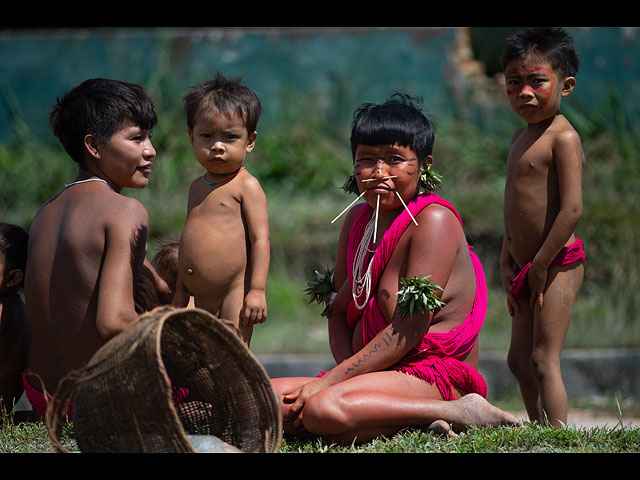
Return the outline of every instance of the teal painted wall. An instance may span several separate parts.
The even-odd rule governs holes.
[[[179,104],[188,87],[218,69],[224,73],[245,76],[245,83],[257,91],[265,105],[264,125],[286,115],[291,102],[316,110],[317,114],[336,118],[336,123],[348,122],[352,111],[359,103],[383,100],[397,88],[422,97],[432,113],[447,114],[454,109],[449,64],[459,28],[282,28],[245,29],[219,28],[193,30],[186,28],[126,28],[67,30],[0,30],[0,141],[9,141],[13,115],[16,108],[35,134],[51,140],[45,116],[55,98],[86,78],[101,76],[138,82],[152,89],[157,101],[164,106]],[[637,122],[639,109],[640,45],[638,28],[603,27],[583,28],[571,27],[570,31],[574,38],[581,58],[578,86],[569,102],[590,114],[606,107],[612,93],[621,98],[629,120]],[[484,62],[491,74],[505,36],[514,27],[471,27],[471,39],[476,58]]]

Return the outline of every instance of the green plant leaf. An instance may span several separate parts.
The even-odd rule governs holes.
[[[430,280],[431,276],[423,277],[418,276],[410,279],[402,278],[400,280],[402,287],[398,292],[397,309],[398,316],[403,316],[412,315],[416,309],[419,313],[423,313],[429,310],[433,311],[442,307],[446,304],[436,295],[435,290],[444,291],[441,287]]]
[[[330,313],[330,305],[332,294],[334,293],[333,278],[334,269],[327,267],[324,271],[320,272],[316,270],[314,273],[314,278],[307,283],[304,292],[309,298],[309,303],[315,302],[321,305],[326,305],[321,315],[325,317],[328,317]]]

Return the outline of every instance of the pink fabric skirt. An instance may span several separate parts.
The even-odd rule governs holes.
[[[586,262],[586,258],[584,250],[584,246],[582,240],[576,238],[576,241],[570,245],[562,248],[551,264],[552,267],[559,266],[568,265],[578,261]],[[514,300],[520,297],[526,285],[527,274],[531,266],[531,262],[529,262],[521,269],[516,264],[516,272],[518,272],[512,284],[512,289]]]

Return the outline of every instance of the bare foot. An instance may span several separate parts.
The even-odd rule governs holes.
[[[472,393],[464,396],[455,402],[460,408],[460,416],[458,421],[453,423],[453,428],[457,431],[461,431],[467,428],[471,425],[508,426],[521,426],[521,421],[514,416],[492,405],[480,395]]]
[[[458,436],[447,422],[443,420],[437,420],[428,425],[428,430],[437,434],[441,434],[453,438],[457,438]]]

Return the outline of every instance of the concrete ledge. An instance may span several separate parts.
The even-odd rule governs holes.
[[[608,400],[617,399],[621,405],[628,401],[632,404],[637,404],[640,400],[640,349],[606,349],[604,350],[567,350],[562,353],[561,364],[563,378],[568,395],[571,400],[588,399],[603,399]],[[319,372],[328,370],[334,367],[335,363],[329,355],[287,354],[257,354],[256,357],[271,378],[284,377],[315,377]],[[487,382],[490,400],[514,392],[518,395],[518,386],[507,365],[507,352],[481,352],[479,362],[479,370]],[[15,406],[16,411],[28,411],[32,409],[24,394]],[[608,419],[615,424],[614,420]]]
[[[640,398],[640,350],[609,349],[605,350],[564,350],[561,359],[561,368],[568,396],[572,399],[602,397],[617,398],[621,401],[628,398]],[[299,376],[315,376],[321,371],[331,369],[335,364],[331,357],[326,355],[265,354],[256,356],[271,378]],[[490,396],[498,397],[511,391],[517,391],[517,384],[507,365],[507,352],[480,352],[479,370],[487,382]]]
[[[332,357],[328,355],[300,354],[257,354],[256,357],[265,369],[270,378],[289,377],[316,377],[320,372],[329,370],[335,366],[335,362]]]

